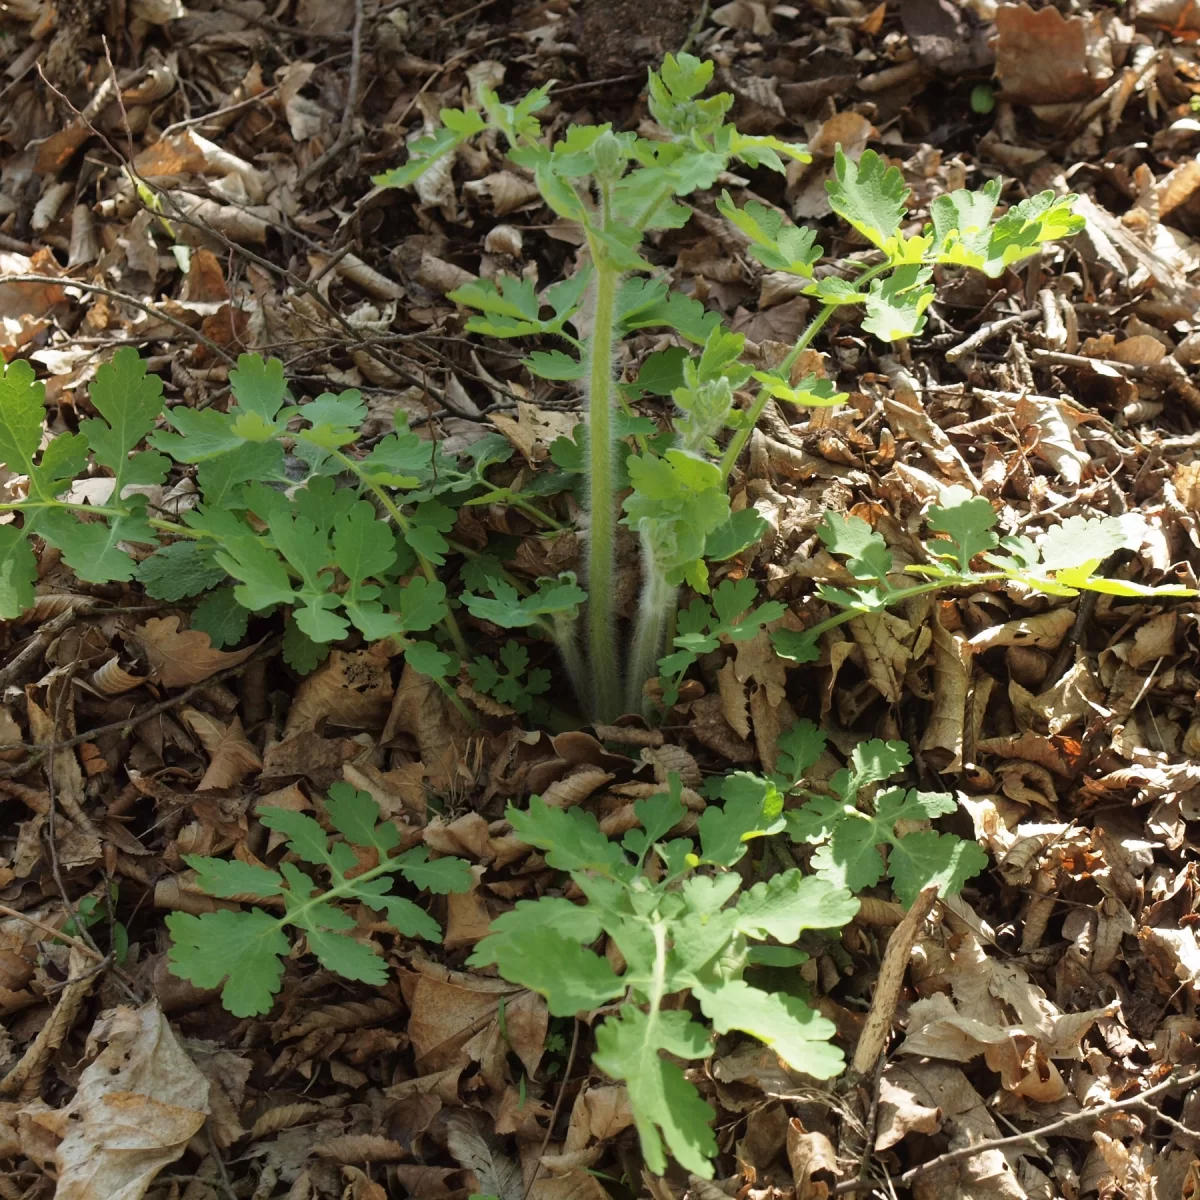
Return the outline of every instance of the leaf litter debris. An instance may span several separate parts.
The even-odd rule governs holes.
[[[153,601],[134,584],[87,588],[50,552],[39,561],[36,605],[0,633],[0,1197],[462,1197],[746,1196],[1183,1197],[1200,1194],[1200,952],[1193,822],[1200,818],[1200,640],[1195,611],[1091,595],[1062,605],[1011,586],[857,618],[826,638],[816,664],[784,666],[763,630],[719,650],[680,694],[675,725],[538,731],[556,682],[510,637],[460,677],[455,698],[486,718],[479,733],[429,680],[375,647],[334,652],[301,681],[287,670],[271,629],[225,641],[190,626],[194,600]],[[183,410],[222,405],[238,354],[276,355],[299,391],[360,390],[369,440],[405,422],[454,454],[501,435],[531,478],[578,421],[571,389],[529,376],[496,344],[467,339],[450,292],[512,273],[542,287],[564,276],[579,234],[543,208],[530,181],[485,148],[465,150],[407,194],[369,185],[479,81],[517,91],[558,80],[551,116],[634,129],[645,121],[644,66],[685,45],[715,62],[742,129],[808,142],[815,157],[776,182],[732,177],[726,184],[804,224],[824,221],[835,148],[876,151],[901,169],[919,218],[937,196],[1004,175],[1028,193],[1078,191],[1084,232],[1018,276],[956,278],[937,293],[925,334],[897,353],[837,324],[804,370],[850,388],[843,408],[765,413],[733,497],[771,530],[737,568],[794,622],[816,586],[854,583],[817,528],[826,510],[865,520],[901,567],[915,561],[921,509],[951,484],[990,501],[1006,531],[1035,538],[1072,517],[1120,517],[1137,541],[1107,564],[1113,576],[1200,565],[1200,117],[1200,19],[1178,0],[1078,9],[988,2],[662,4],[651,17],[624,3],[179,3],[138,0],[127,5],[10,3],[0,15],[0,356],[36,370],[55,434],[91,416],[96,369],[133,344]],[[807,714],[828,732],[823,779],[868,738],[902,739],[915,749],[906,782],[957,800],[951,830],[990,862],[962,892],[908,918],[890,882],[871,888],[856,919],[802,969],[858,1072],[819,1089],[763,1046],[723,1036],[703,1076],[720,1155],[717,1183],[644,1170],[627,1093],[590,1067],[592,1030],[466,960],[498,914],[554,885],[553,875],[503,818],[507,801],[583,807],[610,836],[631,828],[633,806],[679,774],[688,823],[704,810],[703,779],[743,765],[776,771],[779,736]],[[389,844],[456,876],[421,926],[442,941],[395,939],[396,914],[359,905],[346,919],[387,956],[314,925],[258,968],[279,981],[270,1015],[235,1017],[206,989],[169,972],[166,924],[265,918],[275,928],[289,887],[258,878],[262,859],[325,818],[337,787],[369,801]],[[682,286],[775,361],[806,323],[809,301],[702,208],[658,245]],[[518,480],[488,504],[462,509],[452,536],[479,550],[506,538],[505,563],[528,580],[578,568],[579,539],[529,517]],[[242,875],[215,896],[188,863],[216,856]],[[185,514],[197,499],[189,480],[152,495],[164,514]],[[359,957],[357,983],[328,971],[321,952]],[[94,477],[73,498],[103,505],[113,481]]]

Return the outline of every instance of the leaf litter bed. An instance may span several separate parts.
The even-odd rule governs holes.
[[[551,648],[473,619],[481,660],[458,676],[456,696],[483,724],[473,732],[441,691],[376,645],[339,649],[304,676],[282,661],[279,623],[265,620],[225,647],[192,624],[195,604],[156,601],[135,584],[87,586],[47,552],[33,609],[4,626],[0,871],[0,1196],[96,1196],[715,1196],[1188,1196],[1200,1191],[1195,867],[1189,854],[1199,783],[1195,604],[1095,596],[1069,601],[986,587],[850,622],[815,664],[786,664],[761,629],[702,658],[665,725],[574,728]],[[817,529],[826,510],[866,519],[899,562],[918,553],[922,514],[949,484],[988,498],[1007,535],[1075,517],[1130,517],[1144,532],[1108,573],[1195,584],[1200,503],[1196,391],[1197,39],[1191,7],[1162,0],[1077,14],[1018,6],[769,6],[748,0],[670,15],[639,48],[597,35],[596,4],[351,6],[303,2],[291,7],[130,4],[126,21],[97,5],[9,7],[0,26],[7,74],[0,190],[0,351],[45,381],[49,429],[69,433],[95,412],[88,388],[122,343],[149,360],[173,406],[225,408],[232,360],[247,350],[281,358],[295,396],[359,388],[367,407],[363,450],[391,433],[398,413],[456,455],[497,431],[510,442],[494,498],[459,512],[452,536],[528,581],[581,567],[571,499],[538,497],[557,530],[520,507],[579,418],[576,392],[526,375],[503,343],[468,337],[448,291],[508,271],[548,284],[569,275],[579,239],[497,155],[473,148],[418,193],[371,190],[370,176],[403,160],[405,139],[482,78],[507,95],[559,79],[551,120],[646,122],[641,64],[684,44],[715,61],[741,129],[808,142],[815,159],[780,178],[750,170],[726,185],[817,227],[842,258],[859,248],[834,234],[825,189],[836,146],[874,149],[902,168],[916,214],[941,193],[1003,175],[1019,197],[1046,189],[1080,192],[1084,233],[1001,280],[949,275],[922,336],[893,353],[849,324],[831,323],[811,364],[849,393],[842,409],[766,410],[733,483],[734,507],[755,507],[771,535],[721,572],[810,618],[814,586],[853,582]],[[937,829],[976,841],[990,864],[959,895],[905,909],[887,883],[869,888],[840,938],[815,937],[800,972],[854,1070],[818,1086],[759,1044],[728,1034],[689,1075],[716,1110],[717,1182],[645,1170],[624,1091],[595,1069],[589,1024],[550,1016],[541,996],[465,964],[495,915],[562,883],[504,818],[532,794],[591,812],[614,833],[675,773],[694,797],[707,777],[780,768],[780,736],[807,717],[828,733],[825,778],[870,738],[908,742],[903,784],[957,800]],[[255,812],[314,813],[344,784],[369,795],[410,849],[468,865],[472,887],[433,901],[441,946],[397,937],[398,922],[355,915],[389,969],[379,985],[338,978],[305,954],[283,960],[282,991],[269,1016],[238,1018],[167,969],[167,921],[243,906],[207,896],[183,856],[241,859],[279,851],[284,836]],[[652,250],[677,284],[761,348],[795,340],[811,301],[751,260],[703,204]],[[796,864],[773,843],[742,861],[747,884]],[[618,547],[617,602],[632,614],[637,570],[630,546]],[[186,510],[186,480],[153,498],[165,513]],[[638,359],[665,347],[648,333],[631,345]]]

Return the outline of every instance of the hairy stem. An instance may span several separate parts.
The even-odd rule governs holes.
[[[587,698],[586,672],[578,641],[577,615],[556,612],[552,617],[548,630],[559,652],[573,689],[582,704]]]
[[[661,655],[665,630],[669,618],[674,611],[679,589],[670,585],[655,562],[649,546],[642,545],[642,567],[644,576],[627,680],[626,709],[631,712],[638,712],[644,703],[643,691],[646,681],[657,673],[657,661]]]
[[[612,361],[616,300],[620,272],[596,254],[594,321],[588,368],[589,393],[588,402],[589,471],[588,603],[587,608],[589,665],[593,678],[593,716],[608,722],[620,714],[620,671],[617,656],[616,621],[612,588],[615,565],[616,508],[614,494],[614,387]]]

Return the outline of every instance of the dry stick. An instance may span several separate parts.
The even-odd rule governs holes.
[[[346,101],[337,136],[332,145],[306,168],[296,180],[295,191],[300,191],[306,182],[324,168],[326,164],[338,156],[350,143],[360,84],[362,53],[362,33],[364,21],[364,0],[355,0],[355,12],[351,38],[351,61]]]
[[[945,361],[953,363],[981,346],[997,334],[1041,315],[1041,309],[1029,309],[1016,314],[1009,315],[991,322],[981,327],[963,341],[945,352]]]
[[[919,1176],[933,1169],[991,1150],[1002,1150],[1028,1144],[1061,1131],[1080,1121],[1098,1118],[1117,1111],[1141,1105],[1152,1096],[1177,1087],[1187,1087],[1200,1082],[1200,1070],[1183,1077],[1169,1079],[1136,1095],[1105,1103],[1094,1108],[1069,1115],[1040,1128],[1012,1136],[984,1140],[949,1151],[911,1169],[900,1176],[898,1181],[906,1185]]]
[[[886,1050],[880,1052],[873,1072],[871,1098],[864,1126],[865,1133],[858,1174],[855,1179],[841,1182],[833,1188],[833,1195],[841,1195],[866,1190],[872,1186],[869,1174],[875,1139],[878,1120],[878,1113],[882,1076],[887,1060]]]
[[[103,964],[107,964],[108,959],[97,950],[69,934],[25,913],[0,903],[0,915],[6,916],[17,919],[75,947],[82,953]]]
[[[73,623],[79,610],[69,609],[41,625],[25,645],[0,671],[0,693],[18,682],[27,671],[35,666],[40,660],[42,655],[54,639]],[[4,749],[14,749],[18,747],[9,746]]]
[[[541,1161],[545,1154],[566,1093],[579,1042],[581,1022],[577,1016],[574,1020],[573,1037],[562,1081],[548,1124],[533,1172],[523,1194],[522,1200],[527,1200],[540,1173]]]
[[[202,124],[220,117],[232,114],[254,105],[263,100],[279,88],[280,84],[274,84],[255,95],[200,116],[173,123],[165,128],[160,136],[164,139],[175,132]]]
[[[230,365],[235,364],[235,359],[217,344],[179,319],[161,310],[154,305],[113,289],[67,277],[24,273],[0,275],[0,283],[27,283],[50,284],[62,287],[71,287],[106,296],[139,309],[154,317],[180,330],[196,341],[202,344]]]
[[[158,703],[138,714],[132,714],[127,718],[100,726],[68,739],[47,743],[11,743],[0,745],[0,752],[21,749],[42,754],[53,749],[66,749],[90,741],[103,734],[132,728],[186,702],[194,695],[214,683],[241,673],[249,664],[260,658],[270,657],[282,645],[282,638],[276,638],[266,643],[245,661],[226,668],[190,686],[176,696]],[[23,772],[33,765],[29,761],[15,765]]]
[[[938,888],[934,885],[923,889],[912,907],[889,938],[869,1011],[852,1060],[851,1071],[863,1077],[873,1071],[880,1055],[884,1051],[894,1017],[901,988],[917,933],[936,901]]]

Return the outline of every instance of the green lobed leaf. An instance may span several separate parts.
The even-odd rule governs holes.
[[[946,535],[947,541],[935,541],[927,545],[931,552],[951,560],[960,572],[966,574],[974,557],[997,546],[999,536],[993,531],[997,519],[990,502],[984,496],[974,496],[963,487],[956,485],[943,491],[940,505],[931,507],[927,515],[927,522],[931,530]]]
[[[53,509],[42,512],[35,523],[37,533],[63,552],[63,558],[80,579],[91,582],[129,581],[135,576],[136,562],[120,545],[124,541],[152,543],[155,536],[152,528],[137,518],[115,518],[106,523],[81,520],[79,514],[63,509]]]
[[[807,929],[840,928],[854,918],[860,903],[846,890],[833,887],[825,880],[805,875],[798,869],[790,869],[752,886],[739,897],[736,908],[738,929],[747,936],[759,939],[772,938],[786,944],[794,942]]]
[[[541,933],[550,930],[569,940],[586,945],[596,940],[602,931],[602,922],[594,906],[577,904],[562,897],[545,896],[535,901],[525,900],[518,901],[513,910],[501,914],[492,921],[489,933],[477,946],[468,962],[474,966],[492,965],[496,961],[492,955],[493,938],[502,935],[506,937],[539,937]]]
[[[38,579],[37,561],[28,539],[23,532],[11,525],[0,525],[0,619],[9,620],[18,618],[25,610],[33,605],[35,600],[34,585]]]
[[[834,1024],[798,999],[784,994],[763,992],[740,980],[732,980],[716,986],[694,988],[693,993],[718,1032],[727,1033],[736,1030],[749,1033],[772,1049],[793,1069],[819,1079],[831,1078],[843,1070],[845,1063],[843,1052],[829,1042],[837,1030]]]
[[[551,1016],[570,1017],[597,1008],[625,993],[626,983],[613,970],[605,958],[552,929],[543,929],[536,938],[498,937],[489,951],[503,978],[543,995]]]
[[[157,599],[175,601],[208,591],[226,579],[226,571],[214,561],[212,549],[197,542],[180,540],[163,546],[138,564],[136,574],[149,595]]]
[[[408,643],[405,652],[405,662],[417,672],[435,680],[445,678],[450,671],[452,664],[450,656],[439,650],[432,643],[421,641]]]
[[[727,867],[733,866],[745,853],[747,840],[777,832],[783,828],[781,795],[771,781],[747,772],[731,772],[722,782],[723,806],[710,804],[699,817],[698,826],[703,861]]]
[[[377,828],[381,809],[370,793],[359,790],[346,781],[337,780],[328,787],[325,809],[334,828],[353,844],[362,847],[375,847],[383,851],[391,850],[397,844],[399,831],[391,824]]]
[[[157,375],[147,375],[145,363],[131,346],[118,348],[110,362],[99,367],[89,389],[89,401],[105,420],[89,419],[80,423],[80,431],[87,438],[97,462],[114,472],[114,500],[120,500],[124,486],[130,484],[143,485],[161,483],[170,463],[160,455],[145,450],[130,460],[129,453],[152,429],[163,408],[162,382]]]
[[[29,362],[19,359],[5,365],[0,363],[0,463],[16,474],[32,474],[34,457],[40,444],[44,417],[44,385],[36,381],[33,368]]]
[[[827,740],[825,734],[811,720],[804,718],[779,735],[777,742],[777,770],[785,776],[791,788],[796,787],[807,771],[815,765],[825,750]]]
[[[876,246],[887,251],[892,248],[904,214],[909,190],[898,167],[890,166],[874,151],[865,149],[857,163],[848,158],[839,146],[835,153],[834,177],[825,184],[832,208]]]
[[[818,640],[806,631],[781,630],[772,631],[771,638],[772,647],[779,658],[794,664],[804,664],[818,661],[820,657],[820,648]]]
[[[907,264],[896,267],[886,278],[872,280],[865,304],[865,313],[861,328],[883,341],[892,343],[908,339],[921,333],[925,325],[925,313],[934,297],[934,287],[928,282],[932,274],[931,269],[918,264]]]
[[[682,1011],[660,1011],[652,1018],[634,1006],[624,1006],[618,1016],[609,1018],[596,1028],[593,1064],[616,1081],[625,1083],[647,1166],[658,1175],[666,1170],[665,1146],[685,1170],[708,1180],[714,1172],[710,1160],[718,1150],[711,1126],[715,1115],[677,1065],[662,1057],[663,1052],[690,1059],[705,1056],[709,1050],[709,1033]]]
[[[704,554],[705,558],[718,562],[725,561],[758,544],[770,530],[769,524],[755,508],[749,507],[732,513],[725,522],[707,534]]]
[[[813,268],[822,256],[822,248],[816,244],[816,233],[811,229],[785,224],[783,214],[777,210],[754,201],[748,201],[742,209],[737,208],[727,190],[723,192],[716,205],[718,210],[751,240],[750,254],[769,269],[782,271],[808,278],[812,277]]]
[[[306,814],[272,805],[260,804],[255,811],[258,819],[266,828],[282,833],[288,839],[289,849],[305,862],[321,865],[329,863],[326,834],[317,821]]]
[[[276,919],[258,908],[246,912],[220,910],[198,916],[180,912],[168,913],[166,923],[172,942],[168,955],[171,972],[202,989],[221,987],[222,1004],[236,1017],[258,1016],[269,1012],[280,986],[284,969],[283,959],[291,948]]]
[[[475,616],[505,628],[523,628],[539,623],[541,617],[564,613],[571,613],[586,600],[586,592],[577,586],[575,574],[566,571],[554,579],[544,577],[538,580],[538,589],[533,595],[522,597],[513,586],[503,579],[492,577],[487,582],[493,594],[492,598],[478,596],[465,591],[461,597],[468,610]]]
[[[392,861],[398,864],[400,872],[408,882],[419,889],[437,894],[464,893],[470,890],[474,882],[469,863],[465,860],[454,856],[445,856],[430,860],[426,847],[415,847],[395,857]]]
[[[309,949],[324,967],[347,979],[359,981],[372,986],[382,986],[388,982],[389,974],[388,964],[375,947],[369,943],[359,941],[351,936],[318,928],[301,925],[304,930]]]
[[[1050,529],[1036,542],[1041,554],[1041,570],[1054,573],[1086,567],[1092,570],[1119,549],[1130,548],[1133,540],[1125,523],[1118,517],[1088,519],[1080,516],[1073,516],[1065,519],[1061,524]]]
[[[277,873],[266,868],[237,860],[228,860],[196,855],[184,855],[184,861],[196,872],[196,884],[209,895],[225,898],[252,896],[263,898],[279,895],[283,892],[283,881]]]
[[[517,838],[544,851],[547,863],[557,869],[567,871],[594,871],[604,875],[623,875],[628,873],[629,864],[619,847],[602,832],[594,816],[578,808],[562,809],[549,805],[538,796],[531,796],[529,810],[523,812],[509,805],[506,815]]]
[[[285,625],[282,652],[284,661],[301,675],[306,675],[316,668],[329,655],[330,649],[329,645],[315,642],[300,628],[294,620],[288,619]]]
[[[248,628],[249,611],[238,603],[232,587],[220,587],[206,594],[191,612],[191,628],[206,633],[209,637],[212,648],[219,649],[237,644],[245,636]]]

